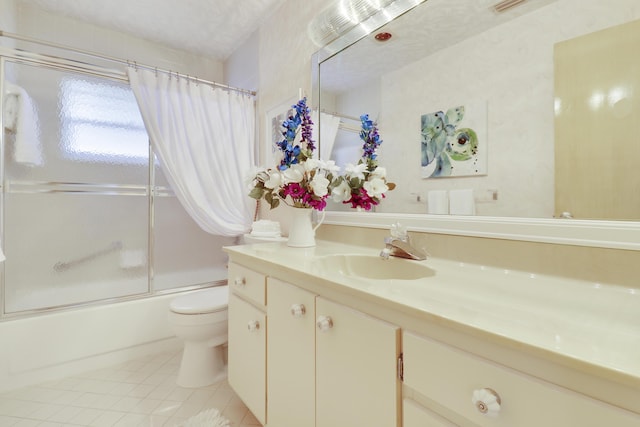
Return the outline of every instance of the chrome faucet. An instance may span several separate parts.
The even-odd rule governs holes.
[[[385,238],[384,240],[385,246],[380,253],[380,255],[383,259],[387,259],[391,256],[399,257],[416,260],[427,260],[427,253],[423,250],[415,247],[411,245],[409,236],[406,231],[406,228],[403,227],[398,223],[392,225],[391,230],[391,236]]]

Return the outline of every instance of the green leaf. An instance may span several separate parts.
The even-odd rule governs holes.
[[[263,188],[259,188],[255,187],[257,188],[253,188],[249,194],[250,197],[255,199],[258,200],[262,197],[264,193],[264,189]]]

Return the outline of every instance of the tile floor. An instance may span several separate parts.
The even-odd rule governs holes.
[[[252,427],[261,425],[231,389],[226,380],[206,387],[192,389],[179,387],[175,384],[181,356],[179,352],[161,354],[135,360],[109,368],[90,372],[58,381],[37,385],[0,394],[0,427],[51,427],[84,426],[98,427],[107,426],[119,427],[148,426],[177,426],[193,415],[205,409],[216,408],[231,421],[232,427]]]

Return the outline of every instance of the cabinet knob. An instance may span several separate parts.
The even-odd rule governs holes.
[[[472,401],[476,408],[481,414],[493,417],[497,417],[501,408],[501,401],[500,397],[496,391],[490,388],[482,388],[484,389],[473,390]]]
[[[234,280],[234,284],[237,286],[241,286],[246,284],[246,281],[244,277],[236,277]]]
[[[320,331],[325,332],[329,331],[333,326],[333,322],[330,316],[319,316],[317,319],[316,323],[317,327]]]
[[[255,320],[248,322],[247,327],[250,332],[253,332],[259,330],[260,326],[260,325],[259,321]]]
[[[302,304],[293,304],[290,310],[292,315],[297,318],[304,316],[306,312],[306,307]]]

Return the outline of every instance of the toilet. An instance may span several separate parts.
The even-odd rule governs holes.
[[[226,377],[225,351],[228,335],[228,284],[192,292],[186,295],[175,298],[170,303],[169,322],[176,336],[184,342],[182,359],[177,380],[177,385],[189,388],[207,386]]]

